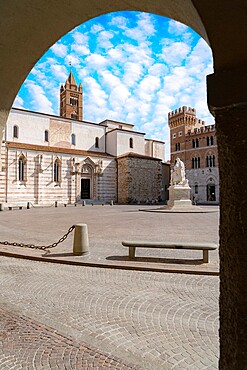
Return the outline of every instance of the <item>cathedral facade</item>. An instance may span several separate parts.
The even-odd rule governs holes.
[[[54,204],[54,202],[69,204],[86,200],[107,202],[112,201],[124,203],[150,201],[164,198],[162,192],[164,187],[162,178],[164,155],[164,141],[145,139],[145,133],[134,130],[134,125],[110,120],[105,120],[99,123],[88,122],[83,120],[83,97],[82,84],[78,85],[71,71],[65,83],[60,89],[60,116],[56,116],[13,108],[10,113],[4,135],[1,156],[3,170],[0,174],[0,202],[8,204],[22,204],[28,202],[35,204]]]
[[[218,157],[216,134],[215,125],[205,125],[205,122],[196,117],[196,109],[184,106],[183,106],[168,114],[168,121],[170,132],[171,166],[175,161],[178,156],[184,163],[186,170],[186,177],[189,181],[189,184],[191,188],[191,198],[194,203],[209,204],[219,204],[219,180]]]

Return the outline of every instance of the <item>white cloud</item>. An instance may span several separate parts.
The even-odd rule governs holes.
[[[23,108],[24,106],[24,100],[18,95],[17,95],[14,101],[13,106],[16,108]]]
[[[171,35],[180,35],[184,33],[186,32],[184,31],[189,31],[189,27],[184,24],[174,20],[170,20],[169,22],[168,31]]]
[[[179,66],[182,62],[188,55],[190,53],[191,49],[189,45],[183,42],[174,42],[169,45],[163,47],[161,57],[167,64],[175,66]]]
[[[80,57],[74,54],[70,53],[71,54],[67,54],[67,56],[65,58],[65,63],[68,65],[72,65],[72,67],[77,68],[81,67],[80,66],[80,62],[81,62],[79,58]]]
[[[69,48],[65,45],[61,43],[58,43],[54,44],[51,48],[51,49],[56,56],[61,57],[65,57],[67,53],[68,49]]]
[[[100,32],[101,31],[105,29],[99,24],[95,24],[91,27],[90,32],[95,34],[96,33]]]
[[[97,69],[104,67],[102,66],[106,66],[108,62],[106,57],[103,56],[99,54],[95,53],[94,53],[90,55],[85,59],[85,61],[90,69],[94,69],[99,70]]]
[[[98,47],[106,49],[109,49],[113,47],[113,45],[109,40],[114,37],[114,34],[111,32],[104,30],[98,34],[97,41]]]
[[[110,27],[111,25],[116,26],[121,29],[126,29],[128,23],[128,19],[126,17],[120,16],[114,16],[109,23]]]
[[[51,71],[53,75],[63,83],[65,82],[68,76],[68,73],[66,67],[63,65],[53,64],[55,65],[51,65]]]
[[[41,112],[50,114],[54,114],[54,110],[53,110],[51,101],[47,98],[45,92],[42,87],[38,85],[33,81],[29,80],[25,84],[29,92],[31,99],[31,103],[34,109],[35,110]]]
[[[135,85],[137,81],[139,81],[141,77],[144,72],[142,65],[131,62],[126,62],[124,65],[124,70],[123,81],[128,87]]]
[[[153,18],[149,15],[145,13],[141,13],[138,17],[137,26],[132,28],[127,28],[125,31],[125,35],[128,37],[138,41],[140,43],[144,42],[149,36],[153,36],[155,34],[156,30],[155,30]]]

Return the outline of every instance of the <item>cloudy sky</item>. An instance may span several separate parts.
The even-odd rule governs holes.
[[[60,84],[65,82],[70,70],[70,62],[77,82],[82,82],[84,94],[83,101],[83,118],[88,121],[99,122],[105,119],[110,119],[135,124],[135,129],[147,133],[146,138],[155,138],[166,142],[166,160],[169,160],[169,131],[167,123],[167,116],[168,112],[184,105],[196,108],[198,118],[204,119],[208,125],[215,122],[208,110],[206,102],[206,75],[213,72],[212,55],[211,50],[202,38],[187,26],[164,17],[138,12],[118,12],[104,15],[89,21],[79,26],[63,37],[47,51],[31,71],[21,88],[13,106],[30,110],[59,115],[59,90]]]

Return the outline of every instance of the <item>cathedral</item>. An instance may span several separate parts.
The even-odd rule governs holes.
[[[164,162],[164,142],[157,140],[146,139],[145,133],[134,130],[134,125],[107,119],[98,123],[83,121],[83,89],[81,84],[77,84],[71,70],[65,83],[60,86],[60,115],[57,116],[13,108],[10,112],[4,134],[1,153],[2,167],[0,174],[0,202],[6,204],[24,204],[28,202],[34,205],[63,204],[71,204],[84,201],[129,203],[134,202],[147,202],[161,200],[165,200],[165,190],[168,185],[169,177],[166,172],[170,169]]]

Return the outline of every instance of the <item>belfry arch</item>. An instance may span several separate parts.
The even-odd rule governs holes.
[[[159,14],[179,21],[194,29],[209,43],[213,52],[215,73],[207,77],[208,105],[216,120],[217,138],[219,153],[221,207],[220,216],[220,274],[221,284],[220,307],[220,369],[234,370],[247,368],[247,294],[246,281],[247,251],[246,247],[247,235],[247,220],[246,193],[247,173],[245,153],[246,154],[247,116],[247,5],[245,0],[220,0],[209,3],[205,0],[132,0],[131,3],[124,0],[92,2],[88,0],[74,0],[72,7],[70,2],[62,2],[59,6],[56,0],[29,0],[15,1],[2,0],[0,7],[1,26],[0,39],[0,92],[0,131],[4,129],[9,111],[21,85],[32,68],[46,50],[62,36],[79,24],[102,14],[123,10],[133,10]]]

